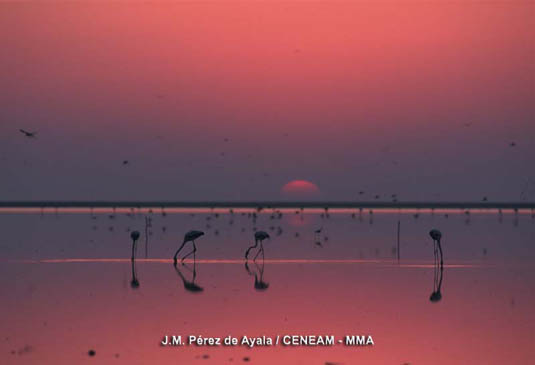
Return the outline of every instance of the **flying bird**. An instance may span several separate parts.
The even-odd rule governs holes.
[[[176,265],[177,261],[177,257],[179,253],[185,245],[186,243],[191,241],[193,245],[193,250],[188,254],[182,257],[181,262],[182,262],[182,264],[186,257],[190,256],[192,253],[194,256],[194,261],[195,259],[195,255],[197,248],[196,250],[195,239],[196,239],[204,235],[204,232],[195,230],[191,230],[185,234],[183,243],[180,247],[176,252],[174,256],[174,264]]]
[[[29,132],[23,129],[19,129],[19,131],[25,135],[26,137],[31,138],[35,138],[37,133],[38,132]]]

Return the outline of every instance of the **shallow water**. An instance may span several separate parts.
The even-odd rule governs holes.
[[[0,267],[1,312],[0,354],[9,363],[123,363],[138,364],[154,362],[207,363],[240,363],[271,364],[275,362],[311,364],[340,363],[480,364],[527,363],[535,354],[533,347],[535,326],[534,247],[535,223],[530,214],[449,214],[447,218],[443,214],[385,213],[329,213],[329,218],[316,213],[286,212],[282,217],[267,210],[253,219],[252,213],[194,212],[177,214],[108,212],[95,214],[87,213],[1,214]],[[375,346],[292,347],[279,345],[259,347],[160,346],[163,335],[201,335],[206,337],[281,336],[287,334],[310,335],[334,335],[337,341],[347,335],[372,335]],[[443,232],[444,263],[439,302],[430,302],[434,281],[433,246],[427,232],[435,226]],[[195,266],[191,259],[174,269],[171,259],[187,229],[202,229],[207,234],[199,239]],[[253,242],[253,228],[269,232],[273,238],[265,243],[266,260],[244,266],[243,253]],[[141,231],[134,272],[130,261],[131,245],[129,230]],[[152,217],[147,254],[145,261],[145,217]],[[400,225],[401,262],[397,262],[397,221]],[[317,238],[313,230],[323,228]],[[92,348],[95,357],[87,355]]]

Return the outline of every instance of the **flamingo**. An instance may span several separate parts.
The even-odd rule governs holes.
[[[260,242],[260,248],[257,253],[253,260],[254,261],[255,261],[259,254],[262,253],[262,259],[264,259],[264,251],[262,241],[270,238],[269,234],[263,231],[256,231],[254,235],[255,240],[255,244],[247,249],[245,255],[245,259],[248,260],[248,255],[251,249],[255,248],[257,247],[259,242]]]
[[[176,265],[177,261],[177,257],[179,253],[185,245],[186,243],[191,241],[193,245],[193,251],[183,257],[182,256],[181,262],[183,263],[185,258],[191,255],[192,253],[194,256],[194,261],[195,259],[196,247],[195,243],[195,239],[196,239],[204,235],[204,232],[195,230],[191,230],[186,233],[184,237],[184,241],[180,247],[176,252],[174,256],[174,264]]]
[[[440,240],[441,242],[442,233],[437,229],[432,229],[429,233],[429,234],[433,240],[434,244],[435,262],[437,259],[437,251],[436,247],[438,244],[438,248],[440,252],[440,264],[442,267],[443,263],[443,255]]]
[[[136,243],[140,236],[140,234],[138,231],[134,231],[132,232],[131,232],[130,236],[132,240],[132,254],[131,261],[134,261],[135,257],[136,245]]]
[[[441,300],[442,296],[441,292],[441,288],[443,276],[443,258],[441,244],[442,233],[436,229],[432,229],[429,234],[433,240],[434,244],[434,252],[435,256],[434,269],[434,289],[430,296],[429,300],[432,302],[437,302]],[[440,269],[437,260],[437,251],[436,244],[440,252]]]

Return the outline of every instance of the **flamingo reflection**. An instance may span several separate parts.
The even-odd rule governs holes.
[[[194,261],[193,264],[193,268],[192,270],[187,267],[188,266],[183,265],[182,267],[192,272],[192,279],[188,281],[181,271],[176,263],[174,265],[175,270],[181,279],[186,290],[192,293],[199,293],[203,291],[204,289],[195,283],[196,275],[196,261]]]
[[[130,284],[131,288],[134,289],[138,289],[140,285],[137,275],[135,260],[132,260],[131,263],[132,274],[132,278]]]
[[[254,270],[251,270],[251,269],[248,264],[248,261],[245,262],[245,268],[248,274],[252,276],[254,276],[254,289],[258,291],[264,291],[268,289],[269,287],[269,283],[268,283],[263,280],[264,266],[264,261],[263,259],[260,266],[255,260],[254,265]]]
[[[441,300],[442,298],[441,287],[443,279],[443,266],[441,263],[439,266],[437,262],[435,262],[434,269],[434,282],[433,291],[430,296],[429,299],[430,301],[435,303]]]

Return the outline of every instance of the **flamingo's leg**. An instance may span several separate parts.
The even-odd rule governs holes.
[[[174,264],[178,263],[177,262],[177,257],[179,253],[183,248],[187,242],[188,241],[184,241],[177,251],[176,252],[174,256]]]
[[[136,242],[137,241],[133,240],[132,247],[132,254],[131,261],[134,261],[135,257],[135,246]]]
[[[440,264],[442,268],[443,266],[443,254],[440,242],[440,240],[437,241],[439,252],[440,250]]]
[[[258,240],[255,240],[255,244],[254,245],[249,247],[246,251],[245,256],[246,260],[248,259],[248,255],[251,249],[255,248],[255,246],[256,248],[258,244]]]
[[[194,241],[192,241],[193,245],[193,250],[189,253],[183,257],[182,256],[181,262],[183,263],[186,258],[193,254],[195,254],[196,250],[196,247]]]
[[[257,253],[254,258],[253,261],[256,261],[257,257],[258,257],[262,250],[262,243],[260,242],[261,247],[258,249]]]

